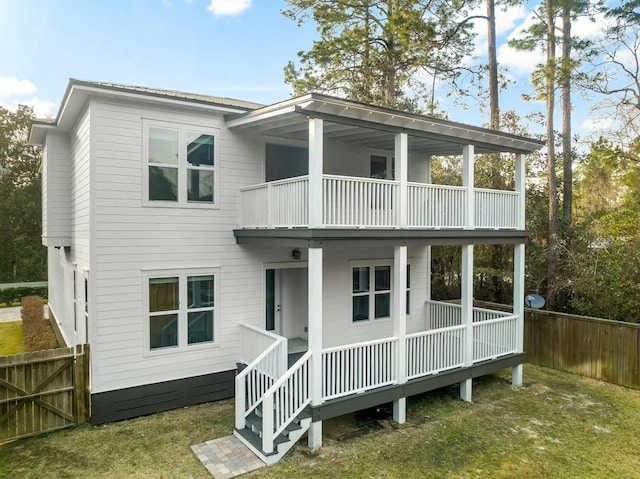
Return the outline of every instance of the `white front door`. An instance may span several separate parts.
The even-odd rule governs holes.
[[[266,304],[265,329],[288,338],[298,338],[307,339],[308,313],[307,309],[308,301],[308,272],[306,266],[266,269],[266,276],[265,280],[266,288],[265,294]]]

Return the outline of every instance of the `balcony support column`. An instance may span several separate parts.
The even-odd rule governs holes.
[[[396,178],[399,183],[399,195],[398,202],[399,206],[397,216],[397,224],[399,228],[406,228],[408,220],[408,190],[407,186],[408,178],[408,135],[405,133],[399,133],[395,135],[395,172]]]
[[[461,305],[462,325],[465,326],[464,335],[464,363],[467,368],[473,365],[473,245],[463,245],[462,250]],[[461,399],[468,402],[472,402],[472,379],[467,379],[460,384],[460,393]]]
[[[518,223],[517,228],[521,230],[525,230],[525,201],[526,195],[525,172],[525,154],[517,154],[515,158],[515,191],[519,193],[518,214]]]
[[[394,328],[394,336],[398,338],[396,364],[396,376],[398,385],[406,382],[407,361],[406,346],[406,321],[407,259],[407,246],[394,246],[393,285],[393,290],[392,313]],[[393,420],[401,424],[405,423],[406,419],[406,398],[403,397],[393,402]]]
[[[323,285],[323,247],[309,247],[308,252],[308,347],[312,355],[310,359],[310,371],[309,386],[312,406],[319,406],[322,402],[322,353],[323,313],[322,309]],[[319,449],[322,445],[322,421],[316,421],[311,424],[308,434],[308,444],[311,449]]]
[[[514,263],[513,314],[517,315],[516,338],[516,352],[523,352],[524,320],[525,310],[524,312],[525,282],[524,274],[525,266],[525,244],[517,244],[514,248]],[[512,386],[518,386],[522,385],[523,377],[523,363],[512,367]]]
[[[474,145],[468,145],[463,148],[463,176],[462,178],[463,186],[467,189],[465,229],[475,229],[475,205],[474,182]]]
[[[309,118],[309,175],[308,198],[308,224],[309,228],[318,228],[323,226],[323,127],[323,119]]]

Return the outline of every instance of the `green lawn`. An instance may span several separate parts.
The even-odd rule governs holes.
[[[21,321],[14,321],[10,322],[6,322],[0,323],[0,356],[3,356],[22,353],[26,351],[22,329],[22,325]]]
[[[387,419],[364,421],[362,417],[348,416],[325,422],[324,448],[313,454],[302,444],[298,445],[282,462],[241,477],[261,478],[456,478],[640,478],[640,455],[638,451],[640,424],[640,392],[527,364],[525,368],[525,385],[517,390],[510,387],[510,370],[474,382],[474,402],[470,404],[457,400],[457,388],[453,387],[408,399],[408,423],[400,427]],[[98,427],[85,426],[0,446],[0,477],[5,478],[211,478],[191,452],[189,445],[229,434],[233,426],[233,401],[224,401]]]

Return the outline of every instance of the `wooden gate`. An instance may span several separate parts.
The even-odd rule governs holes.
[[[88,382],[89,368],[89,345],[79,345],[74,348],[64,348],[0,357],[0,443],[10,440],[31,436],[84,423],[88,419],[89,401]]]

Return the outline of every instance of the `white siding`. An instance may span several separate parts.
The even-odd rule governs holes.
[[[54,244],[48,241],[49,304],[67,344],[72,345],[84,342],[86,338],[84,315],[84,271],[90,268],[90,236],[89,221],[90,167],[89,134],[90,116],[86,109],[70,133],[48,133],[46,142],[47,186],[43,193],[49,198],[46,202],[49,213],[47,218],[49,232],[67,230],[68,241],[64,244]],[[73,276],[74,268],[77,272],[77,324],[74,318],[73,297],[74,299]],[[54,152],[57,163],[55,169],[52,156]]]
[[[81,267],[90,267],[91,287],[92,389],[94,393],[234,369],[239,356],[239,321],[264,327],[264,264],[292,262],[290,247],[276,248],[242,247],[236,244],[232,230],[238,226],[239,188],[263,181],[264,141],[228,132],[221,115],[191,113],[181,110],[157,110],[137,106],[93,101],[69,139],[75,160],[73,171],[75,192],[72,202],[75,253],[71,259]],[[214,129],[217,144],[216,173],[220,179],[216,208],[203,208],[143,206],[143,120],[159,120]],[[178,271],[198,267],[218,268],[219,276],[216,310],[216,345],[151,354],[145,349],[147,315],[144,309],[144,275],[155,269]],[[393,248],[327,248],[325,252],[325,311],[324,315],[325,347],[391,335],[391,320],[354,325],[349,316],[349,261],[363,259],[392,259]],[[368,176],[370,152],[333,143],[328,148],[327,173]],[[412,313],[410,331],[423,324],[422,305],[426,292],[422,249],[412,251]],[[303,313],[307,303],[306,298],[294,302],[293,308]],[[303,335],[304,331],[291,323],[292,333]],[[91,193],[83,186],[91,180]],[[338,161],[338,157],[349,158],[350,162]],[[300,246],[306,256],[305,245]],[[302,289],[303,281],[296,283]]]
[[[71,245],[71,219],[70,204],[71,194],[70,155],[68,138],[65,133],[48,133],[43,150],[42,161],[42,241],[45,246],[63,247]]]
[[[369,260],[389,260],[389,264],[393,264],[393,248],[344,248],[325,248],[324,254],[323,283],[323,347],[329,347],[393,336],[393,322],[389,319],[373,320],[354,323],[350,315],[351,287],[349,280],[350,261]],[[407,319],[407,333],[418,331],[424,327],[424,304],[427,289],[426,266],[426,247],[409,249],[408,261],[411,265],[411,299],[410,314]]]
[[[94,187],[95,260],[91,272],[96,292],[92,305],[95,345],[93,349],[93,393],[233,369],[238,358],[238,321],[255,322],[265,314],[262,295],[262,265],[236,245],[233,230],[238,224],[239,188],[262,181],[262,143],[245,138],[239,139],[227,130],[221,115],[198,115],[176,110],[172,112],[96,102],[91,107],[94,147],[95,182]],[[217,208],[143,206],[143,119],[158,120],[209,128],[215,132],[217,145],[216,174],[220,176]],[[181,351],[168,351],[164,354],[150,354],[145,349],[146,314],[143,307],[143,273],[151,269],[179,270],[194,267],[219,268],[219,288],[216,307],[216,345]]]

